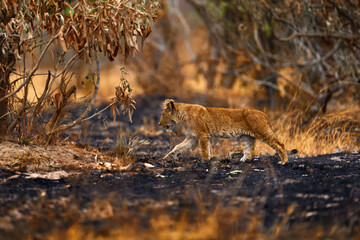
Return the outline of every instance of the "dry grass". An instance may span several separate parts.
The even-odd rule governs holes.
[[[283,115],[274,121],[273,127],[279,137],[285,144],[289,150],[295,148],[299,151],[299,156],[307,156],[332,153],[340,151],[359,151],[360,123],[360,108],[354,108],[356,109],[345,110],[326,114],[315,118],[310,122],[306,124],[303,122],[304,114],[299,112],[290,112]]]
[[[116,213],[111,205],[110,201],[96,201],[85,213],[86,217],[97,220],[102,219],[110,219],[116,222],[116,227],[110,224],[99,231],[87,226],[81,222],[87,219],[77,220],[69,227],[65,230],[57,230],[49,234],[46,238],[55,240],[64,239],[78,240],[83,239],[148,239],[168,240],[193,239],[199,240],[206,239],[329,239],[340,239],[346,236],[349,240],[347,229],[336,225],[329,227],[330,231],[326,231],[322,227],[318,226],[303,224],[293,225],[290,227],[289,219],[295,208],[295,205],[290,205],[288,209],[284,214],[282,220],[278,222],[268,229],[263,226],[263,219],[261,213],[256,213],[248,214],[246,204],[241,208],[223,208],[219,205],[212,210],[207,210],[199,205],[199,209],[195,212],[190,212],[185,210],[178,214],[170,214],[165,210],[161,210],[155,213],[139,213],[135,217],[125,209],[122,213]],[[144,220],[142,215],[146,215],[147,226],[141,225]],[[360,236],[352,236],[355,238]]]
[[[149,141],[140,137],[136,136],[131,137],[129,134],[120,134],[120,136],[117,140],[113,153],[116,157],[114,162],[115,166],[119,167],[128,165],[129,164],[134,163],[136,159],[135,154],[136,149],[144,145],[148,145]]]
[[[304,113],[297,111],[293,111],[284,113],[279,117],[272,121],[274,130],[280,139],[285,145],[287,150],[297,149],[300,157],[334,153],[335,152],[346,151],[350,152],[355,151],[360,151],[360,108],[340,111],[326,114],[315,118],[311,121],[307,123],[304,122]],[[237,140],[217,139],[212,142],[212,155],[222,158],[227,157],[229,152],[238,152],[241,148],[240,144]],[[275,154],[275,150],[266,144],[260,141],[256,141],[255,150],[255,155]]]

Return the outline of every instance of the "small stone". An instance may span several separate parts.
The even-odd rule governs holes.
[[[147,168],[154,168],[155,166],[149,163],[144,163],[144,166]]]

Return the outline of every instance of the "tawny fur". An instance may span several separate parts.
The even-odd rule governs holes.
[[[175,102],[171,98],[164,101],[164,106],[159,125],[170,130],[177,124],[183,124],[186,130],[186,137],[184,141],[176,146],[173,150],[168,153],[164,158],[171,157],[176,158],[183,152],[200,145],[201,154],[202,160],[209,160],[210,156],[210,137],[240,137],[244,155],[239,161],[245,161],[253,157],[254,143],[256,138],[266,143],[278,152],[281,159],[280,163],[285,165],[288,161],[284,145],[279,140],[271,128],[270,118],[264,113],[254,109],[232,109],[204,107],[200,105],[180,103]]]

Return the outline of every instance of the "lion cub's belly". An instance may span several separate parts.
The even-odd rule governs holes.
[[[246,135],[254,136],[253,135],[251,132],[243,130],[244,129],[237,128],[235,129],[230,129],[232,130],[225,129],[221,129],[210,133],[211,136],[214,137],[227,138],[231,138],[238,137],[245,134]]]

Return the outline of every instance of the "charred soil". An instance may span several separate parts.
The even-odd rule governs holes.
[[[185,232],[193,225],[214,213],[216,224],[214,235],[200,234],[196,239],[226,239],[241,233],[260,232],[267,236],[276,236],[280,238],[327,237],[338,236],[355,237],[360,235],[360,152],[351,153],[343,152],[310,157],[290,157],[288,165],[282,166],[277,164],[278,156],[261,156],[256,160],[243,163],[238,162],[242,154],[235,155],[231,158],[213,159],[208,162],[201,162],[196,155],[186,155],[177,162],[162,161],[161,157],[169,150],[171,141],[168,135],[141,136],[150,143],[136,149],[129,164],[122,165],[117,163],[117,159],[106,152],[118,141],[109,135],[94,130],[87,133],[87,142],[98,147],[88,150],[65,146],[52,146],[48,147],[31,145],[23,146],[15,143],[3,142],[0,147],[0,239],[20,239],[31,236],[36,239],[66,233],[68,238],[72,236],[70,230],[77,226],[85,232],[91,231],[93,236],[114,237],[114,229],[136,229],[132,236],[150,239],[152,237],[143,237],[142,232],[152,233],[159,237],[159,231],[165,231],[159,225],[159,216],[165,216],[175,225],[166,225],[167,231],[174,230],[179,221],[188,223],[181,231]],[[143,111],[144,116],[157,115],[156,110]],[[135,121],[135,126],[139,127],[144,123]],[[298,228],[303,230],[302,234],[297,235]],[[100,125],[102,121],[98,119],[94,124]],[[121,125],[113,125],[114,130]],[[133,119],[141,119],[140,115]],[[276,232],[280,225],[280,233]]]

